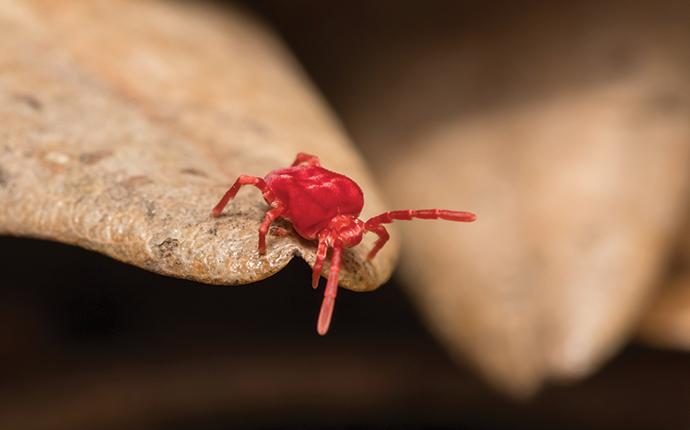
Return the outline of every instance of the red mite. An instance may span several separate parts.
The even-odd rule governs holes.
[[[329,246],[332,250],[330,270],[317,325],[317,331],[321,336],[327,333],[333,312],[343,249],[355,246],[360,243],[365,232],[378,234],[378,239],[366,258],[372,259],[389,239],[389,234],[382,224],[395,220],[428,219],[440,219],[472,223],[477,217],[473,213],[440,209],[400,210],[386,212],[363,221],[358,218],[364,203],[363,193],[360,187],[348,177],[321,167],[318,157],[300,152],[291,167],[275,170],[267,174],[264,178],[241,175],[212,210],[212,217],[218,217],[242,185],[252,185],[258,188],[271,208],[267,213],[259,229],[258,249],[262,255],[266,249],[266,235],[272,222],[281,217],[290,221],[295,231],[306,240],[319,240],[312,278],[312,287],[317,288],[323,265]]]

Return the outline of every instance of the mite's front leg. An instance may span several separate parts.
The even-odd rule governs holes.
[[[266,250],[266,236],[272,222],[284,213],[284,209],[281,205],[272,209],[267,212],[263,221],[259,229],[259,242],[258,247],[260,254],[265,254]]]
[[[252,185],[256,187],[260,190],[267,201],[272,200],[272,194],[263,178],[245,175],[241,175],[222,197],[218,203],[212,210],[211,215],[214,217],[219,217],[228,202],[235,197],[240,188],[245,185]]]

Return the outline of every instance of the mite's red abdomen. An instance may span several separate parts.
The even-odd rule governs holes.
[[[317,166],[296,166],[270,172],[265,178],[266,183],[277,199],[284,204],[286,211],[283,216],[291,221],[294,229],[303,237],[307,239],[315,239],[320,231],[328,225],[332,218],[338,215],[351,215],[357,218],[363,207],[364,202],[362,190],[354,181],[345,176]]]

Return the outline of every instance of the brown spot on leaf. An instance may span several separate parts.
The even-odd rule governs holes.
[[[206,173],[197,169],[193,168],[185,168],[180,171],[181,173],[196,176],[206,177],[207,175]]]
[[[164,241],[157,245],[156,245],[158,252],[160,258],[169,258],[173,256],[175,249],[179,247],[179,240],[172,238],[166,238]]]
[[[110,150],[102,150],[98,151],[83,153],[79,156],[79,160],[82,164],[91,165],[96,163],[112,155],[114,153]]]
[[[0,187],[3,187],[7,185],[8,181],[8,176],[5,170],[1,167],[0,168]]]
[[[42,103],[35,97],[29,94],[21,93],[16,93],[14,96],[16,100],[24,104],[37,111],[42,111],[43,107]]]
[[[247,120],[246,123],[247,126],[251,131],[260,136],[265,136],[263,137],[270,135],[270,131],[268,127],[265,125],[257,121]]]

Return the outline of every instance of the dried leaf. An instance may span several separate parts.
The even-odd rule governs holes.
[[[480,220],[472,226],[417,222],[402,225],[405,242],[402,269],[411,291],[436,333],[459,358],[467,356],[498,386],[517,395],[530,394],[548,378],[571,379],[588,375],[626,341],[662,270],[685,205],[690,166],[690,68],[682,55],[689,37],[683,20],[670,18],[647,22],[647,16],[622,17],[602,11],[580,14],[553,10],[549,14],[497,25],[493,33],[471,27],[461,35],[440,31],[432,45],[413,38],[417,31],[395,39],[401,46],[377,47],[365,70],[349,71],[357,82],[343,87],[359,87],[364,104],[350,98],[344,116],[371,157],[396,207],[442,207],[477,211]]]
[[[641,323],[639,335],[644,342],[654,346],[690,350],[690,272],[674,278],[660,293],[655,299],[652,306],[645,315]]]
[[[271,276],[297,254],[313,263],[315,246],[295,237],[270,237],[266,256],[257,253],[257,230],[267,208],[257,190],[242,191],[220,219],[209,219],[210,210],[238,174],[263,175],[273,169],[288,165],[299,150],[320,155],[326,166],[348,174],[361,184],[367,198],[364,217],[384,210],[364,166],[339,127],[282,45],[252,17],[231,8],[221,10],[198,4],[102,0],[50,2],[2,0],[0,10],[0,233],[33,236],[79,245],[156,272],[213,284],[244,284]],[[370,264],[364,260],[370,241],[348,253],[340,281],[352,290],[373,290],[389,277],[397,249],[395,242]]]
[[[679,253],[678,266],[664,287],[660,289],[641,321],[639,335],[642,341],[654,346],[690,350],[690,234],[687,234],[690,223],[686,227],[686,233]]]

